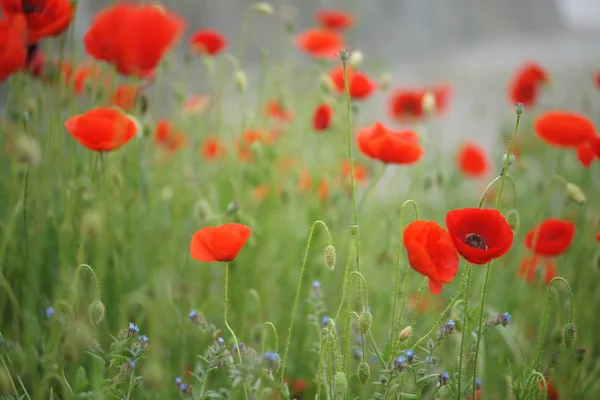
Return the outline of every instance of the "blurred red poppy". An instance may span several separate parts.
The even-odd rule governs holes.
[[[485,151],[478,145],[474,143],[465,143],[460,149],[458,156],[458,163],[460,171],[465,175],[473,177],[482,177],[489,171],[489,162]]]
[[[131,84],[122,84],[117,87],[113,96],[112,100],[112,104],[119,107],[128,112],[132,110],[139,92],[138,86]]]
[[[295,45],[302,51],[313,58],[338,59],[340,50],[344,48],[343,38],[339,33],[329,30],[313,28],[306,30],[297,36],[295,40]]]
[[[200,30],[193,33],[189,41],[192,48],[196,54],[201,54],[211,56],[215,56],[222,52],[227,46],[227,39],[219,31],[208,29]]]
[[[354,16],[351,13],[340,10],[328,9],[321,9],[316,12],[315,17],[316,21],[324,28],[338,30],[344,30],[350,28],[354,26],[355,20]]]
[[[291,121],[293,118],[293,113],[284,107],[280,101],[275,99],[271,100],[267,103],[265,111],[266,115],[274,119],[285,122]]]
[[[465,260],[473,264],[482,265],[502,256],[510,250],[513,242],[513,233],[507,221],[498,210],[477,208],[467,208],[450,211],[446,214],[446,225],[458,252]]]
[[[575,147],[591,139],[595,134],[595,129],[593,123],[586,117],[578,113],[558,110],[543,112],[536,119],[534,123],[536,134],[549,145],[559,147]]]
[[[376,88],[375,83],[365,74],[360,71],[347,68],[346,74],[347,74],[349,92],[351,97],[358,100],[363,100],[369,97]],[[345,85],[343,71],[343,67],[340,66],[335,68],[330,72],[329,77],[336,91],[343,94],[345,93]]]
[[[224,157],[226,154],[226,148],[224,144],[216,137],[209,137],[203,142],[202,147],[202,155],[205,160],[213,160]]]
[[[417,133],[412,131],[402,131],[396,132],[386,127],[378,121],[374,126],[360,130],[357,136],[357,142],[359,150],[368,157],[387,163],[400,164],[413,164],[419,161],[424,153],[422,148],[419,143],[419,138]]]
[[[317,191],[318,196],[321,201],[326,201],[329,197],[330,192],[330,188],[329,183],[327,179],[322,179],[318,186]]]
[[[315,110],[313,114],[312,123],[313,129],[316,131],[320,131],[327,130],[330,126],[333,114],[333,109],[329,104],[325,103],[321,103]]]
[[[109,75],[101,76],[101,71],[99,67],[90,63],[83,63],[82,65],[78,66],[75,70],[73,74],[73,85],[75,94],[79,95],[83,94],[89,81],[92,85],[99,85],[110,86],[112,80]]]
[[[527,279],[529,283],[535,283],[537,276],[536,274],[538,266],[542,263],[544,269],[543,274],[543,281],[547,286],[551,282],[553,278],[557,276],[557,269],[555,260],[532,255],[533,256],[525,256],[521,262],[518,272],[517,272],[519,276]]]
[[[542,86],[549,81],[549,73],[540,65],[533,62],[528,62],[517,69],[514,74],[509,83],[509,97],[512,104],[522,103],[527,107],[534,106],[538,101],[539,91]]]
[[[206,110],[210,102],[210,97],[207,93],[202,95],[191,95],[186,98],[183,102],[183,110],[188,113],[200,113]]]
[[[575,226],[571,221],[561,220],[554,218],[545,219],[539,226],[533,228],[525,237],[525,245],[528,249],[532,249],[535,254],[542,256],[557,256],[565,252],[569,247],[573,239],[575,231]]]
[[[0,82],[4,81],[8,77],[19,70],[25,65],[27,54],[24,38],[26,26],[26,22],[22,15],[17,15],[13,17],[6,17],[0,18]]]
[[[134,137],[137,131],[136,123],[127,115],[115,108],[95,108],[81,115],[74,116],[70,118],[64,123],[67,130],[76,140],[89,149],[94,151],[105,152],[115,150],[121,147]]]
[[[193,235],[190,244],[190,253],[192,258],[198,261],[205,262],[226,262],[234,260],[250,236],[252,231],[246,225],[234,223],[219,226],[202,228]]]
[[[368,178],[368,170],[362,165],[355,162],[353,166],[354,172],[354,176],[356,183],[360,184],[365,182]],[[350,181],[350,164],[348,160],[344,160],[342,163],[342,174],[345,180]]]
[[[180,131],[175,128],[168,120],[163,118],[158,121],[155,132],[155,140],[157,144],[161,146],[170,151],[174,151],[182,147],[186,144],[186,138],[184,134]]]
[[[594,74],[593,79],[593,81],[595,85],[599,90],[600,88],[600,70],[599,70]]]
[[[436,223],[432,221],[417,220],[409,224],[406,228],[403,235],[409,263],[412,268],[423,275],[428,277],[429,287],[430,292],[434,294],[439,294],[442,290],[442,284],[448,284],[453,280],[458,270],[459,264],[459,258],[449,233],[447,232]]]
[[[577,146],[577,157],[582,165],[586,168],[590,167],[596,155],[592,147],[588,141]]]
[[[451,92],[449,84],[437,84],[432,86],[423,88],[415,89],[408,88],[398,89],[391,94],[389,100],[389,107],[392,118],[401,122],[422,119],[427,113],[438,114],[443,113],[447,107]],[[432,101],[428,105],[427,101]],[[431,96],[429,99],[425,96]]]
[[[139,76],[146,76],[151,74],[163,57],[179,39],[186,24],[181,17],[168,10],[163,6],[155,4],[137,4],[121,3],[109,7],[96,16],[84,38],[84,43],[87,53],[96,59],[105,61],[114,65],[119,73],[126,75]]]
[[[0,0],[0,5],[6,16],[25,15],[27,26],[26,40],[30,45],[45,37],[57,36],[63,32],[69,27],[74,15],[74,9],[71,0]]]
[[[600,243],[600,234],[596,234],[595,236],[596,240]]]
[[[299,189],[301,193],[307,193],[312,187],[312,175],[310,171],[306,169],[300,173],[298,185]]]
[[[596,157],[600,159],[600,136],[594,135],[589,138],[588,142],[590,146],[594,152],[595,153]]]

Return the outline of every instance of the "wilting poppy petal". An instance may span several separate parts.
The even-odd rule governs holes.
[[[404,242],[410,266],[418,272],[429,278],[429,288],[432,293],[437,294],[441,292],[442,288],[442,284],[448,284],[453,280],[458,270],[459,262],[459,258],[450,236],[447,232],[436,223],[432,221],[417,220],[407,226],[403,234]]]
[[[508,252],[513,242],[513,233],[507,221],[498,210],[491,209],[471,208],[467,208],[450,211],[446,214],[446,225],[457,250],[464,259],[471,263],[480,265],[488,263],[492,260],[500,257]]]
[[[595,153],[592,147],[588,141],[577,146],[577,156],[581,164],[586,168],[590,167],[595,157]]]
[[[575,147],[587,141],[595,135],[595,129],[593,123],[586,117],[578,113],[565,111],[556,110],[546,112],[538,116],[535,121],[535,128],[536,134],[548,144],[552,146],[563,147]]]
[[[83,114],[72,117],[65,122],[65,126],[68,132],[78,141],[83,145],[93,151],[102,151],[106,152],[118,149],[134,137],[137,131],[136,123],[132,119],[122,112],[114,108],[95,108]]]
[[[15,16],[0,18],[0,83],[8,77],[19,70],[25,65],[27,54],[24,37],[25,36],[26,22],[23,15],[19,14]]]
[[[485,175],[489,168],[489,163],[485,151],[479,146],[473,143],[467,143],[461,147],[458,156],[458,164],[461,172],[466,175],[473,177],[480,177]]]
[[[308,55],[314,58],[319,58],[334,59],[339,58],[339,51],[344,48],[343,39],[339,33],[333,31],[322,29],[309,29],[296,36],[295,43],[297,47]]]
[[[234,260],[251,234],[250,228],[242,224],[231,223],[219,226],[203,228],[196,232],[192,237],[190,245],[190,254],[193,259],[203,262],[212,262],[217,261],[222,262],[226,262]]]
[[[549,73],[540,65],[533,62],[526,63],[516,70],[509,83],[509,98],[512,104],[522,103],[527,107],[534,106],[538,101],[540,87],[549,81]]]
[[[321,103],[315,110],[313,116],[312,123],[314,131],[320,131],[328,129],[330,126],[333,114],[333,110],[331,106],[326,103]]]
[[[397,132],[391,130],[378,121],[375,125],[369,128],[360,130],[357,136],[357,143],[360,151],[368,157],[387,163],[408,165],[418,162],[425,153],[419,143],[419,139],[418,134],[412,131],[403,131]]]
[[[565,252],[570,245],[573,239],[575,231],[575,225],[569,221],[565,221],[554,218],[549,218],[544,221],[538,226],[532,229],[525,237],[525,245],[528,249],[532,249],[535,254],[543,256],[557,256]]]
[[[323,27],[329,29],[340,30],[344,30],[349,28],[353,26],[355,21],[354,17],[351,13],[340,10],[328,9],[317,10],[315,17],[316,21]]]
[[[219,31],[208,29],[199,30],[192,34],[190,40],[190,44],[193,50],[198,54],[203,54],[211,56],[215,56],[222,52],[227,46],[227,39]]]

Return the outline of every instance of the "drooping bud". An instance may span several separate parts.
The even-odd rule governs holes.
[[[515,209],[512,209],[508,211],[506,215],[506,219],[510,227],[513,232],[517,232],[519,230],[520,224],[520,216],[519,212]]]
[[[97,326],[104,320],[106,313],[106,309],[103,303],[99,298],[90,304],[88,311],[90,319],[93,324]]]
[[[344,398],[346,394],[347,386],[347,382],[346,375],[342,372],[337,372],[334,377],[334,399],[344,399]]]
[[[583,204],[586,202],[586,198],[580,187],[570,182],[566,184],[566,191],[569,198],[578,204]]]
[[[96,238],[102,233],[104,224],[102,214],[99,210],[93,209],[88,209],[84,214],[82,218],[81,227],[81,232],[84,237],[89,240]]]
[[[372,314],[368,311],[363,311],[359,316],[358,322],[359,324],[359,329],[360,331],[363,335],[368,334],[372,324]]]
[[[234,79],[235,85],[238,91],[241,93],[245,92],[246,89],[248,84],[248,80],[246,75],[243,70],[239,69],[237,69],[234,73]]]
[[[364,60],[364,56],[362,52],[358,50],[357,50],[355,51],[354,51],[350,54],[348,62],[350,66],[355,68],[360,66]]]
[[[257,2],[259,3],[255,3],[252,5],[252,9],[257,12],[266,15],[270,15],[274,14],[275,11],[273,7],[270,3],[266,2]]]
[[[336,263],[336,252],[335,248],[331,245],[329,245],[325,248],[324,253],[324,258],[325,264],[330,271],[333,271],[335,267]]]
[[[359,380],[363,385],[367,383],[370,377],[370,369],[369,365],[365,362],[361,362],[358,366],[357,371],[357,375]]]
[[[566,323],[563,332],[563,339],[564,343],[567,348],[571,348],[574,346],[576,339],[576,328],[575,324],[571,323]]]
[[[18,161],[24,164],[32,166],[40,163],[41,157],[41,152],[40,147],[37,141],[31,137],[25,134],[19,134],[15,139],[15,154]]]
[[[400,331],[399,338],[400,341],[404,341],[408,339],[411,336],[412,332],[412,327],[410,326],[408,326],[406,327]]]

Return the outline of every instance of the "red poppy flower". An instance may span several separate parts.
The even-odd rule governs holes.
[[[319,198],[321,201],[325,201],[329,198],[330,190],[329,182],[325,179],[323,179],[320,183],[317,189],[317,193]]]
[[[488,171],[490,165],[485,152],[479,145],[472,143],[467,143],[462,146],[458,155],[458,164],[462,173],[468,176],[475,177],[479,177],[484,176]]]
[[[74,9],[71,0],[0,0],[0,6],[7,16],[13,16],[17,14],[21,14],[25,16],[27,25],[27,34],[26,38],[28,43],[32,44],[37,42],[44,37],[56,36],[62,33],[69,27],[74,15]]]
[[[447,232],[436,223],[432,221],[428,221],[419,220],[411,223],[406,227],[403,235],[409,263],[412,268],[423,275],[428,277],[430,293],[439,294],[442,289],[442,284],[448,284],[453,280],[458,270],[459,262],[459,258],[450,236]]]
[[[548,400],[559,400],[560,396],[559,397],[559,393],[555,387],[555,384],[553,380],[551,380],[547,383],[546,390],[546,396]],[[540,387],[542,391],[544,390],[544,386],[542,382],[540,382]],[[545,378],[548,379],[548,377]]]
[[[491,209],[471,208],[467,208],[450,211],[446,214],[446,225],[458,252],[462,255],[465,260],[473,264],[481,265],[489,262],[494,259],[498,258],[508,252],[513,242],[513,233],[507,221],[498,210]]]
[[[512,104],[518,103],[522,103],[527,107],[533,106],[538,102],[539,92],[540,88],[549,81],[549,74],[540,64],[529,62],[518,68],[509,83],[509,97]]]
[[[183,105],[183,110],[188,113],[200,113],[207,109],[210,102],[210,96],[206,94],[202,95],[193,95],[189,96],[184,100]]]
[[[115,150],[121,147],[134,137],[137,131],[136,123],[127,115],[115,108],[95,108],[81,115],[74,116],[70,118],[64,123],[67,130],[76,140],[89,149],[95,151],[103,152]]]
[[[359,131],[357,138],[357,143],[360,151],[370,158],[379,160],[385,163],[404,164],[413,164],[419,161],[424,153],[422,148],[419,143],[419,138],[417,133],[412,131],[404,131],[396,132],[386,127],[382,123],[378,122],[374,126]]]
[[[320,131],[328,129],[330,126],[333,114],[333,110],[331,106],[326,103],[321,103],[315,110],[313,116],[312,123],[314,131]]]
[[[389,107],[392,118],[400,122],[420,119],[426,116],[426,113],[433,113],[440,114],[446,109],[450,96],[450,86],[447,84],[438,84],[430,87],[415,89],[406,88],[397,90],[392,93],[389,99]],[[424,108],[425,104],[426,95],[433,96],[432,108],[427,110]]]
[[[25,65],[27,54],[24,38],[26,26],[26,22],[22,15],[17,15],[13,17],[5,17],[0,19],[0,83],[8,77],[19,70]]]
[[[556,110],[543,113],[536,118],[535,123],[535,130],[537,135],[548,144],[552,146],[563,147],[575,147],[589,140],[595,135],[595,129],[593,123],[586,117],[578,113],[565,111]]]
[[[293,118],[293,113],[288,110],[284,108],[280,101],[276,100],[272,100],[267,103],[265,111],[266,115],[270,117],[284,122],[291,121]]]
[[[156,129],[155,136],[155,140],[157,144],[171,151],[174,151],[185,145],[186,141],[185,135],[180,131],[174,128],[172,124],[166,119],[160,119],[157,124]]]
[[[600,159],[600,136],[594,135],[589,138],[588,142],[590,146],[594,152],[595,153],[596,157]]]
[[[131,111],[135,105],[135,101],[139,92],[139,90],[136,85],[124,84],[117,87],[112,99],[112,104],[121,108],[126,111]]]
[[[213,160],[224,157],[226,153],[226,147],[218,138],[214,137],[208,137],[204,142],[202,146],[202,155],[205,160]]]
[[[596,240],[600,243],[600,234],[596,234],[595,236]]]
[[[154,4],[145,4],[137,5],[125,3],[114,5],[106,9],[96,16],[84,38],[84,43],[87,53],[97,59],[112,63],[120,73],[125,75],[142,76],[150,75],[167,52],[179,39],[185,26],[183,19],[162,6]]]
[[[368,178],[368,170],[362,165],[355,162],[353,166],[354,171],[354,175],[355,181],[359,184],[365,182]],[[348,160],[344,160],[342,163],[342,174],[346,181],[350,181],[350,164]]]
[[[227,39],[219,32],[215,30],[206,29],[204,30],[199,30],[192,34],[190,40],[190,44],[195,53],[204,55],[215,56],[222,52],[227,46]]]
[[[372,94],[376,87],[372,80],[368,76],[361,72],[347,67],[346,75],[347,73],[348,85],[350,95],[353,99],[362,100],[367,98]],[[330,72],[329,77],[336,91],[341,94],[345,93],[345,85],[342,66],[335,68]]]
[[[543,256],[557,256],[565,252],[570,245],[573,239],[575,231],[575,226],[572,222],[553,218],[549,218],[542,222],[538,227],[534,227],[525,237],[525,245],[528,249],[532,249],[535,254]]]
[[[203,262],[226,262],[234,260],[252,233],[246,225],[234,223],[219,226],[202,228],[193,235],[190,244],[190,254],[193,259]]]
[[[297,36],[295,40],[295,45],[302,51],[314,58],[318,58],[335,59],[339,58],[339,51],[344,48],[343,37],[338,33],[330,30],[320,29],[308,29]]]
[[[588,141],[577,146],[577,157],[582,165],[586,168],[590,167],[596,155],[592,147]]]
[[[518,271],[518,275],[527,279],[529,283],[536,283],[536,272],[540,263],[543,263],[543,281],[547,286],[557,275],[557,271],[556,262],[552,259],[538,257],[536,254],[532,256],[525,256],[521,262],[520,267]]]
[[[351,13],[339,10],[329,9],[323,9],[317,11],[315,15],[316,21],[324,28],[338,30],[344,30],[349,28],[353,26],[355,22],[354,16]]]

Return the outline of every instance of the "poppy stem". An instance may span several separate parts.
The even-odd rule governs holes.
[[[487,264],[484,284],[481,296],[479,317],[477,333],[477,338],[473,363],[472,391],[473,395],[476,391],[476,382],[478,369],[477,364],[482,334],[483,321],[485,306],[485,301],[491,273],[491,261]],[[504,158],[504,164],[500,176],[501,177],[499,190],[496,202],[496,209],[500,210],[501,201],[504,187],[508,174],[509,162],[518,130],[522,112],[522,104],[517,103],[516,122],[512,137],[509,142],[508,150]]]
[[[545,377],[540,372],[536,371],[534,371],[530,376],[527,381],[527,383],[525,387],[525,395],[527,396],[528,394],[530,385],[532,381],[532,378],[537,377],[541,378],[541,383],[543,384],[544,392],[543,398],[546,399],[547,397],[546,395],[548,390],[547,387],[547,383]]]
[[[349,55],[347,50],[340,50],[340,56],[342,61],[344,84],[347,108],[346,123],[347,152],[350,171],[351,191],[352,195],[354,219],[353,223],[356,228],[356,262],[357,270],[360,271],[359,244],[359,225],[358,208],[356,196],[356,182],[354,174],[354,164],[352,148],[352,124],[351,120],[352,114],[351,100],[347,72],[347,63]]]
[[[316,377],[317,390],[316,399],[320,399],[321,389],[323,385],[321,381],[324,367],[324,356],[326,349],[327,344],[328,346],[328,337],[327,328],[323,328],[320,332],[319,345],[319,362],[317,370],[317,379]]]
[[[461,340],[459,358],[458,376],[457,383],[457,393],[461,394],[462,376],[463,359],[464,351],[464,347],[466,340],[466,333],[468,330],[468,307],[470,295],[470,289],[472,274],[472,266],[468,261],[466,264],[466,288],[464,300],[463,313],[463,321],[461,329]]]
[[[545,309],[543,316],[539,340],[534,367],[539,368],[544,341],[546,334],[547,326],[549,315],[551,299],[552,289],[555,282],[559,281],[563,282],[567,289],[569,297],[570,305],[568,319],[568,323],[573,323],[573,301],[572,292],[569,284],[564,278],[560,277],[556,277],[551,280],[548,286],[546,298],[546,302]]]
[[[368,195],[375,186],[379,183],[383,176],[387,168],[387,164],[383,164],[383,166],[380,172],[371,182],[364,192],[362,197],[358,205],[359,212],[361,209],[362,211],[362,206]]]
[[[228,305],[229,300],[228,297],[228,291],[229,269],[229,264],[227,261],[225,264],[224,295],[224,323],[227,328],[232,336],[234,340],[235,347],[237,350],[238,360],[241,367],[243,364],[242,357],[237,338],[234,332],[228,323],[227,319]],[[244,391],[246,399],[248,399],[248,394],[246,384],[244,384]]]
[[[280,377],[282,381],[284,380],[285,367],[289,350],[294,323],[297,310],[301,287],[302,285],[304,273],[308,258],[308,254],[316,226],[321,224],[325,229],[328,236],[329,244],[331,244],[331,236],[328,227],[323,221],[318,220],[313,223],[310,231],[301,268],[293,307],[291,317],[286,344],[282,360]]]
[[[74,297],[73,302],[73,309],[75,312],[75,302],[77,301],[78,293],[78,286],[79,278],[80,274],[83,269],[87,269],[91,275],[94,283],[96,296],[95,297],[96,301],[101,299],[101,295],[99,282],[95,273],[92,267],[86,264],[80,264],[76,270],[75,274],[74,285],[73,290],[74,288],[73,297]]]
[[[494,185],[498,182],[503,179],[504,175],[510,182],[512,187],[513,199],[513,208],[516,208],[517,201],[517,197],[516,186],[514,179],[507,172],[502,176],[498,176],[488,184],[483,194],[480,199],[479,206],[477,207],[482,208],[483,204],[488,193]]]

